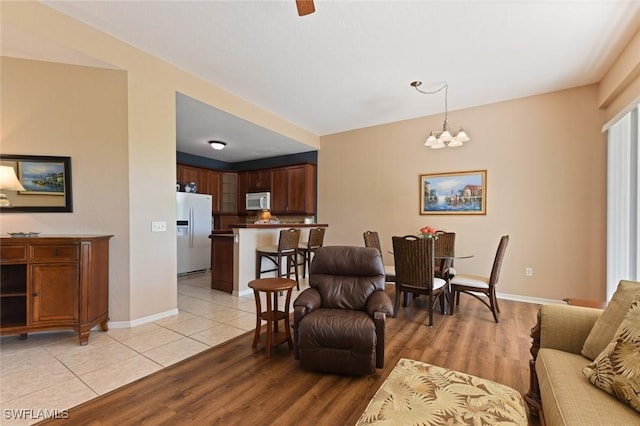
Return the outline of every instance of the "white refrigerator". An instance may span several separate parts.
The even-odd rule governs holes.
[[[212,215],[212,195],[203,194],[176,192],[177,202],[177,274],[182,274],[199,271],[207,271],[211,266],[211,258],[210,254],[211,246],[209,237],[211,233]]]

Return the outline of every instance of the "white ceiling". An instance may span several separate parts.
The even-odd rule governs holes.
[[[256,1],[47,1],[42,2],[200,77],[317,135],[322,135],[444,112],[444,94],[427,96],[416,93],[409,83],[421,79],[424,90],[433,90],[448,81],[449,111],[569,88],[598,82],[640,25],[640,1],[564,1],[393,1],[315,1],[316,13],[301,18],[297,14],[294,0]],[[232,139],[242,132],[216,134],[215,123],[201,122],[198,114],[189,114],[190,122],[179,112],[179,144],[195,151],[197,138],[211,139],[222,138],[251,147],[261,129],[235,117],[225,117],[235,125],[248,126],[246,137]],[[279,155],[284,151],[301,152],[310,148],[267,131],[262,139],[273,152],[259,152],[255,149],[244,158],[238,151],[222,161],[234,161]],[[206,113],[209,106],[197,105],[193,99],[178,97],[177,104]]]

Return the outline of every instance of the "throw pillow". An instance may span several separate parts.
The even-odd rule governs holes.
[[[621,280],[612,298],[597,321],[594,325],[583,346],[581,354],[591,360],[594,360],[612,340],[618,328],[629,308],[636,294],[640,294],[640,282]]]
[[[640,412],[640,295],[636,295],[632,304],[616,333],[615,338],[595,360],[584,368],[583,372],[590,382],[606,392],[612,394],[621,401]]]

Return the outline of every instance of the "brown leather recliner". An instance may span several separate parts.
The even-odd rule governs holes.
[[[380,252],[374,248],[338,246],[326,246],[317,250],[310,267],[309,288],[303,291],[294,302],[294,354],[303,368],[347,375],[361,375],[374,373],[376,368],[384,368],[384,338],[386,318],[393,315],[393,306],[390,298],[385,291],[385,272]]]

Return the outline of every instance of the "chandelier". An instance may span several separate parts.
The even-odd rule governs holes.
[[[444,89],[445,93],[445,116],[442,128],[443,130],[431,131],[424,144],[424,145],[434,149],[439,149],[447,147],[460,147],[466,142],[470,141],[470,138],[462,128],[454,130],[450,130],[447,118],[448,110],[448,84],[446,83],[438,89],[433,91],[423,91],[418,88],[422,85],[422,81],[414,81],[409,84],[417,90],[420,93],[429,95],[439,93]]]

